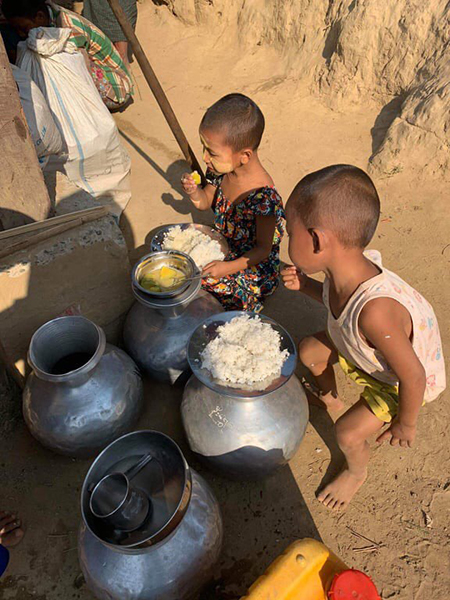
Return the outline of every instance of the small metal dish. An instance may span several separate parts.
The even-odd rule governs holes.
[[[156,298],[169,298],[177,296],[185,291],[192,283],[192,278],[200,273],[192,259],[186,254],[173,250],[153,252],[145,256],[133,267],[132,278],[133,285],[141,292]],[[170,267],[182,272],[186,277],[187,281],[181,281],[179,286],[160,292],[154,291],[150,291],[139,284],[147,273],[165,266]]]
[[[98,482],[93,491],[90,500],[90,510],[95,517],[102,520],[118,530],[126,532],[132,532],[141,527],[148,515],[151,506],[149,499],[143,491],[134,487],[129,480],[125,473],[115,472],[107,475]]]

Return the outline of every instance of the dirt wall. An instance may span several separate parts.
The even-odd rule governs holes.
[[[279,51],[286,76],[297,78],[314,95],[319,95],[334,109],[344,111],[353,106],[373,101],[381,107],[394,106],[392,123],[371,158],[371,168],[381,174],[390,175],[409,169],[428,177],[449,177],[449,153],[450,107],[449,64],[450,4],[445,0],[384,0],[293,0],[152,0],[155,5],[162,6],[189,26],[208,27],[214,35],[246,49],[271,47]]]

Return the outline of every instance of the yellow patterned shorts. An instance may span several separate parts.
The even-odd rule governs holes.
[[[348,361],[339,353],[339,363],[345,374],[359,385],[365,386],[361,396],[364,399],[375,416],[384,422],[389,423],[397,415],[399,402],[398,387],[378,381],[358,368]]]

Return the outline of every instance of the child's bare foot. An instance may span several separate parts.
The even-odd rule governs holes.
[[[21,526],[21,522],[15,515],[8,512],[0,511],[0,544],[6,547],[13,547],[20,543],[24,535],[24,532]]]
[[[328,485],[319,493],[317,497],[319,501],[330,509],[339,510],[345,510],[354,496],[366,479],[367,475],[367,471],[365,471],[360,474],[354,474],[347,467]]]
[[[340,398],[331,392],[324,394],[317,387],[313,385],[305,379],[302,379],[302,384],[305,390],[309,404],[313,405],[332,412],[336,412],[341,410],[344,408],[344,404]]]

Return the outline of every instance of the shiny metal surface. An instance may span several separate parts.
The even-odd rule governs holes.
[[[294,373],[297,362],[297,352],[295,343],[289,333],[275,321],[263,315],[241,311],[228,311],[207,318],[193,333],[188,344],[188,362],[195,376],[204,384],[220,394],[245,398],[255,397],[272,392],[283,386]],[[217,328],[243,315],[257,317],[264,323],[268,324],[279,333],[281,341],[280,346],[281,350],[288,350],[289,354],[278,377],[267,382],[259,382],[253,386],[241,387],[231,387],[225,383],[215,379],[209,371],[201,367],[202,363],[201,354],[209,342],[218,337]]]
[[[134,290],[137,301],[130,310],[125,323],[123,336],[125,348],[142,370],[155,379],[162,382],[173,383],[184,373],[189,369],[187,357],[187,350],[188,342],[193,332],[204,319],[223,310],[218,300],[206,292],[200,289],[201,281],[194,281],[184,293],[178,297],[165,299],[153,299],[142,295],[135,287]]]
[[[190,504],[183,520],[171,536],[153,547],[130,554],[115,550],[99,541],[83,524],[79,536],[79,562],[88,587],[95,597],[100,600],[184,600],[193,599],[201,588],[212,578],[214,566],[220,555],[223,532],[222,523],[218,504],[206,482],[193,471],[192,476],[193,487]]]
[[[173,250],[163,251],[153,252],[140,259],[133,269],[132,274],[132,285],[144,294],[157,298],[171,298],[184,292],[188,288],[192,278],[201,274],[191,257],[184,253]],[[173,267],[184,274],[188,281],[180,282],[179,286],[175,288],[160,292],[151,292],[139,284],[145,275],[154,270],[164,266]]]
[[[184,311],[188,305],[197,295],[201,288],[201,280],[196,279],[196,280],[191,281],[187,289],[177,296],[170,298],[157,298],[147,293],[142,293],[136,286],[132,285],[132,290],[136,300],[143,305],[156,311],[165,317],[170,318],[174,318],[180,316]]]
[[[138,462],[125,472],[125,474],[129,480],[132,480],[153,458],[154,457],[150,454],[146,454],[148,455],[143,456],[141,460],[138,461]]]
[[[83,317],[61,317],[44,325],[35,333],[30,344],[29,361],[33,371],[28,378],[23,395],[23,412],[26,423],[33,436],[42,444],[53,451],[75,457],[91,456],[132,428],[138,420],[143,404],[143,388],[140,374],[133,360],[123,351],[106,343],[103,331],[93,323]],[[70,372],[55,374],[53,368],[61,359],[74,354],[90,356],[89,360],[79,368]]]
[[[191,449],[214,469],[222,472],[229,477],[250,479],[262,477],[289,461],[295,454],[304,436],[309,416],[308,403],[302,386],[295,374],[280,389],[252,398],[243,398],[217,393],[192,376],[185,388],[181,410],[184,427]]]
[[[187,223],[183,223],[181,224],[174,224],[161,227],[153,237],[151,243],[151,250],[155,252],[163,249],[163,243],[165,235],[170,229],[176,226],[180,226],[182,229],[193,228],[210,237],[210,238],[219,242],[222,251],[225,256],[227,256],[229,252],[229,247],[225,237],[212,227],[203,224]]]
[[[82,509],[83,521],[79,536],[79,558],[82,571],[89,589],[100,600],[187,600],[193,598],[212,575],[214,566],[220,555],[223,533],[222,521],[218,504],[206,482],[196,473],[191,471],[177,445],[171,439],[158,432],[140,431],[123,437],[104,451],[93,464],[84,482],[82,494]],[[122,469],[135,462],[137,456],[150,450],[155,458],[136,477],[136,483],[147,490],[152,506],[159,505],[160,516],[165,513],[164,522],[173,526],[161,528],[166,532],[163,536],[154,535],[142,544],[144,538],[151,530],[143,531],[139,542],[122,546],[120,542],[107,542],[101,538],[101,530],[92,528],[93,520],[88,516],[86,502],[90,484],[107,471],[118,468],[118,459]],[[161,471],[154,470],[159,463]]]
[[[150,503],[147,495],[142,490],[137,488],[130,481],[125,473],[115,472],[105,476],[95,487],[91,494],[90,503],[90,509],[93,515],[97,518],[102,519],[104,523],[110,524],[116,529],[128,532],[134,531],[142,526],[149,515]]]
[[[190,468],[177,444],[162,432],[143,430],[129,433],[109,445],[96,459],[86,475],[81,494],[81,506],[83,520],[92,534],[104,543],[124,551],[132,551],[154,545],[169,536],[176,528],[183,518],[190,501],[192,485]],[[138,530],[128,533],[117,532],[113,527],[94,517],[90,509],[91,492],[106,475],[113,473],[127,473],[143,454],[151,454],[153,458],[133,479],[133,485],[144,492],[152,504],[152,512],[150,517]]]

